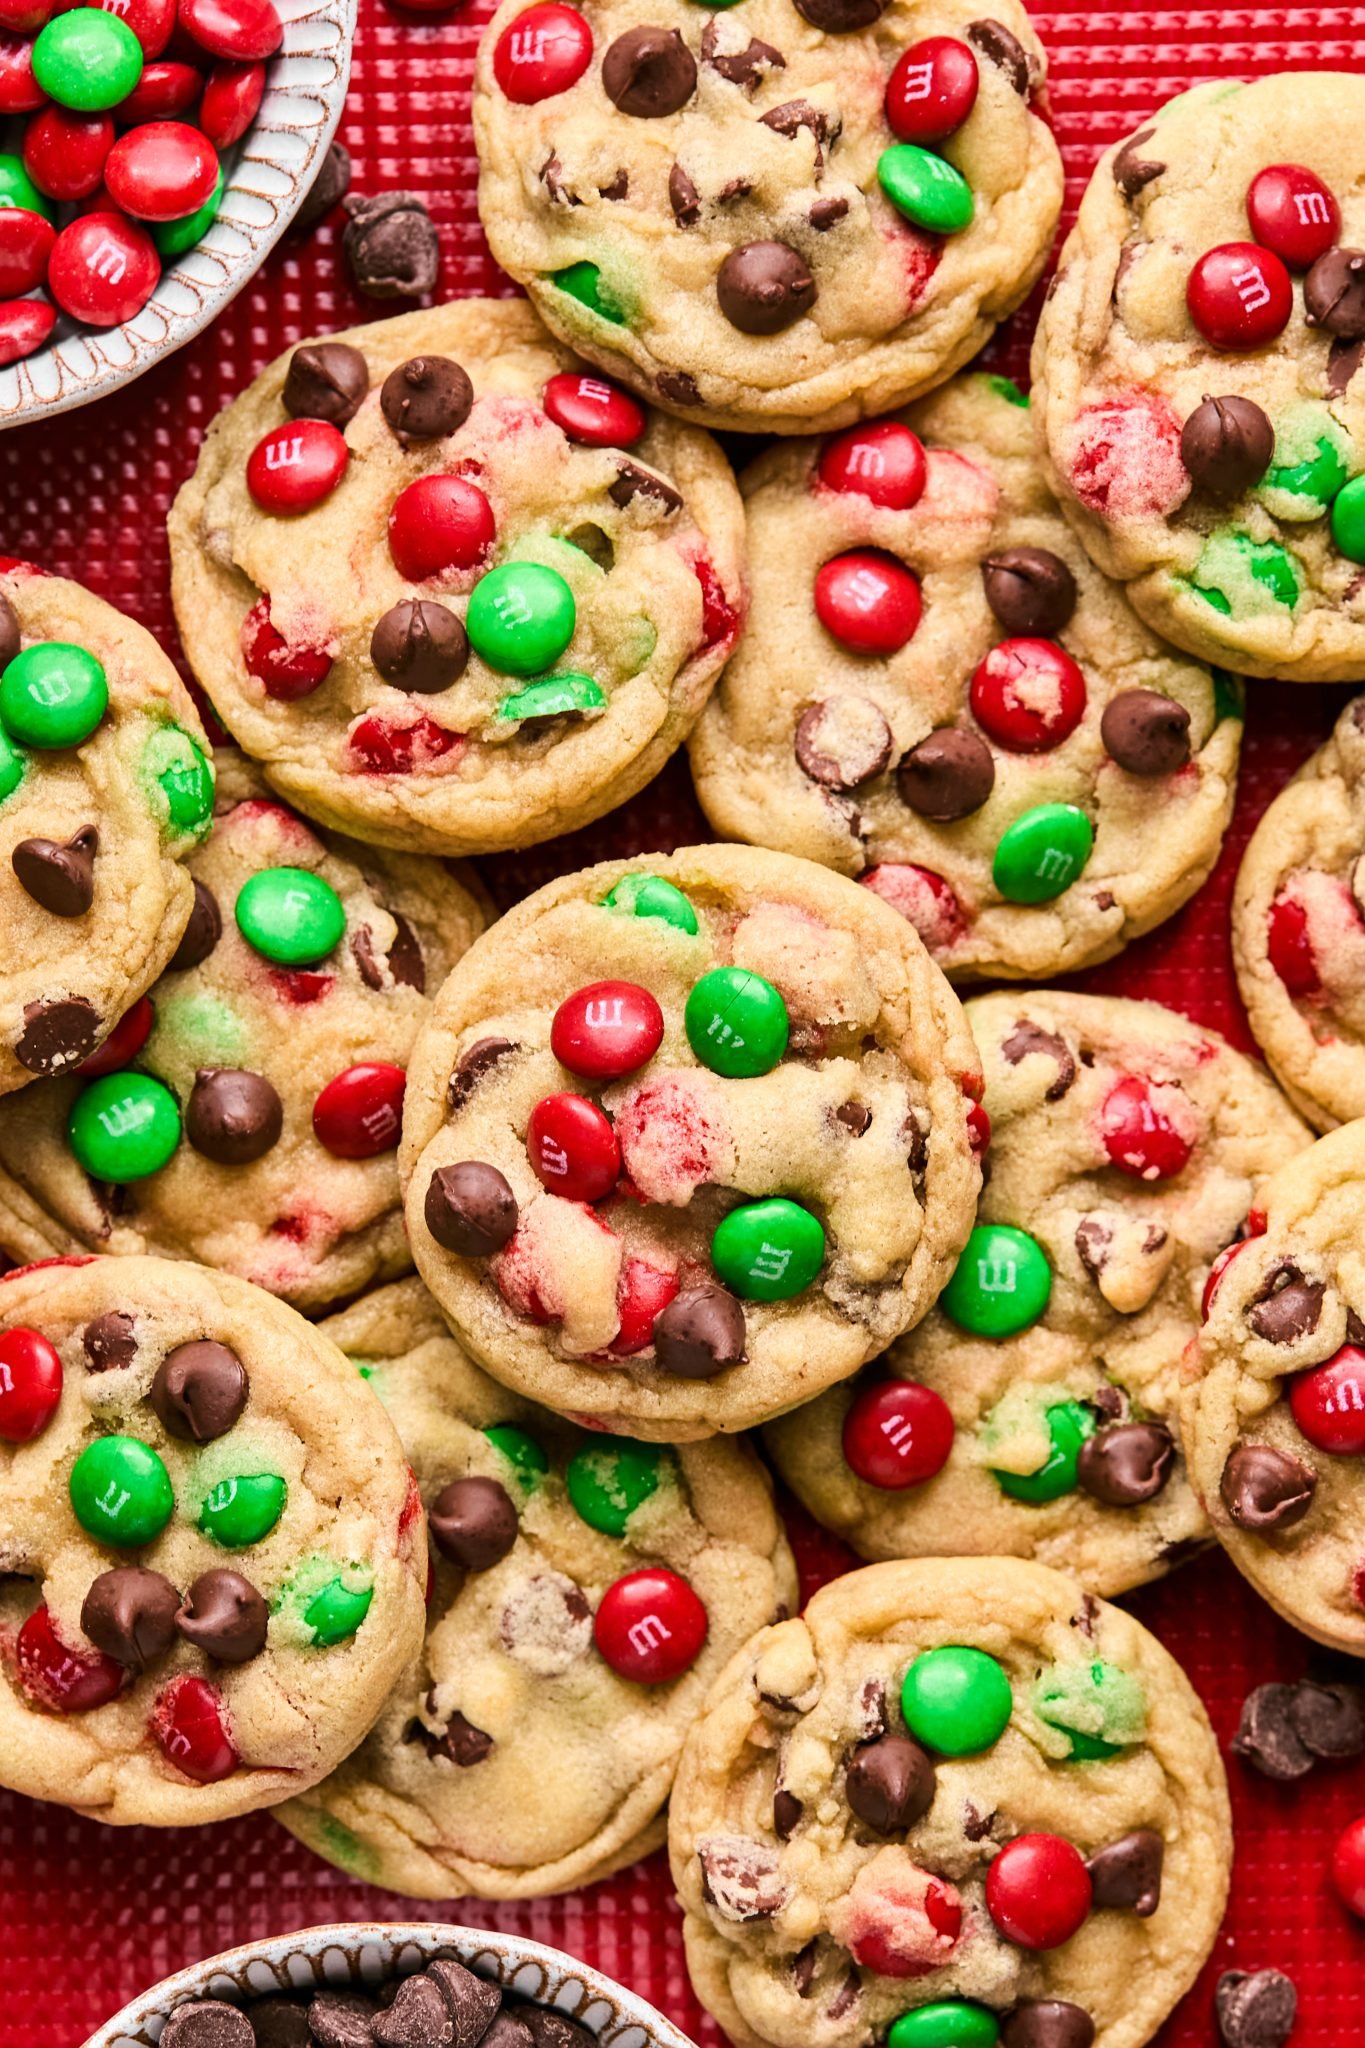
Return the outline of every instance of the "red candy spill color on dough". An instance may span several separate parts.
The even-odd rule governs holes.
[[[1309,933],[1306,907],[1295,897],[1280,895],[1272,904],[1268,918],[1267,949],[1270,962],[1290,997],[1306,997],[1316,993],[1320,985]]]
[[[233,1772],[241,1760],[228,1735],[225,1706],[217,1689],[199,1676],[181,1675],[171,1680],[158,1696],[149,1721],[150,1733],[167,1760],[187,1777],[201,1784],[218,1782]]]
[[[624,1260],[617,1288],[618,1333],[604,1355],[613,1359],[631,1356],[646,1348],[652,1340],[655,1320],[679,1292],[679,1278],[675,1271],[659,1267],[642,1258],[631,1256]]]
[[[350,732],[348,745],[362,773],[415,773],[456,751],[464,752],[466,735],[450,731],[424,715],[405,725],[394,724],[374,713],[360,719]]]
[[[699,1655],[709,1631],[706,1608],[688,1582],[664,1567],[646,1567],[621,1577],[604,1592],[594,1622],[594,1638],[601,1656],[618,1675],[636,1683],[653,1685],[671,1682],[683,1674]]]
[[[955,1886],[915,1865],[906,1851],[884,1851],[862,1870],[848,1895],[846,1916],[839,1934],[857,1961],[878,1974],[898,1979],[918,1978],[945,1966],[951,1958],[962,1929],[963,1907]]]
[[[60,1402],[63,1384],[63,1370],[60,1357],[48,1339],[32,1328],[17,1326],[0,1333],[0,1440],[15,1444],[29,1443],[45,1429]]]
[[[279,701],[294,701],[312,693],[325,680],[332,666],[332,657],[322,648],[290,645],[272,624],[269,595],[263,595],[248,613],[241,628],[241,643],[244,662],[250,674],[263,685],[267,695]]]
[[[1190,480],[1181,455],[1181,424],[1164,400],[1139,393],[1084,409],[1075,421],[1070,480],[1082,504],[1101,517],[1116,519],[1163,519],[1188,496]]]
[[[949,950],[965,933],[967,921],[954,891],[942,876],[914,864],[882,862],[867,870],[858,880],[912,923],[927,947],[938,952]]]
[[[843,1455],[851,1470],[863,1481],[882,1490],[898,1491],[923,1483],[941,1471],[951,1452],[956,1431],[951,1412],[938,1392],[913,1380],[892,1380],[871,1386],[856,1396],[846,1416],[842,1436]]]
[[[741,616],[730,602],[708,555],[700,555],[693,560],[692,567],[701,587],[703,607],[703,638],[699,652],[706,652],[719,645],[732,641],[737,636]]]
[[[110,1702],[123,1690],[127,1675],[122,1666],[97,1651],[75,1651],[61,1640],[47,1606],[38,1606],[19,1630],[16,1642],[18,1680],[32,1700],[54,1712],[65,1715],[89,1712]]]

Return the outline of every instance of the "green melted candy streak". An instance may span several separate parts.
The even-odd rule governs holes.
[[[1278,605],[1292,609],[1300,595],[1298,572],[1289,553],[1275,542],[1255,543],[1247,534],[1224,531],[1211,536],[1201,554],[1192,587],[1195,593],[1222,615],[1243,617],[1263,615]]]
[[[1146,1703],[1141,1683],[1134,1675],[1100,1659],[1091,1661],[1052,1665],[1041,1674],[1033,1689],[1032,1706],[1040,1722],[1067,1738],[1069,1761],[1099,1761],[1143,1740],[1146,1723]]]

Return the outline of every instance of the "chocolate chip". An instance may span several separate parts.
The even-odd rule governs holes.
[[[671,115],[685,105],[696,89],[697,64],[678,31],[645,25],[627,30],[613,41],[602,60],[602,88],[620,112],[646,120]]]
[[[593,1634],[591,1608],[581,1588],[570,1578],[558,1571],[546,1570],[531,1574],[513,1587],[502,1608],[498,1634],[505,1650],[541,1678],[561,1675],[590,1650]]]
[[[669,174],[668,187],[670,205],[677,225],[685,228],[694,226],[700,218],[700,195],[692,179],[679,163],[675,162]],[[664,383],[662,376],[659,381],[661,391]]]
[[[1058,634],[1073,617],[1077,601],[1077,585],[1069,565],[1049,549],[1028,546],[1001,550],[984,559],[981,568],[985,597],[992,613],[1008,634],[1049,637]]]
[[[521,2015],[504,2008],[495,2017],[485,2034],[479,2039],[478,2048],[535,2048],[535,2042],[528,2023]]]
[[[1263,1775],[1278,1782],[1291,1782],[1304,1776],[1313,1768],[1314,1758],[1293,1725],[1293,1706],[1298,1687],[1286,1684],[1268,1683],[1255,1688],[1244,1700],[1237,1730],[1230,1743],[1231,1750]]]
[[[959,728],[945,727],[930,733],[904,756],[897,769],[897,788],[904,804],[919,815],[942,822],[963,818],[979,810],[991,794],[996,774],[992,751],[978,735]]]
[[[196,1999],[174,2008],[160,2036],[161,2048],[254,2048],[255,2036],[251,2021],[243,2011],[222,2001]]]
[[[1077,1481],[1085,1492],[1102,1503],[1116,1508],[1143,1505],[1160,1494],[1170,1479],[1176,1460],[1176,1445],[1169,1430],[1155,1422],[1129,1422],[1110,1425],[1095,1432],[1082,1446],[1077,1459]]]
[[[239,1357],[228,1346],[213,1340],[195,1340],[177,1346],[165,1356],[155,1375],[147,1398],[168,1434],[177,1440],[204,1443],[217,1439],[234,1426],[244,1410],[249,1393],[249,1378]]]
[[[595,2038],[583,2027],[565,2015],[544,2007],[524,2007],[518,2015],[529,2030],[535,2048],[596,2048]]]
[[[556,152],[552,151],[540,168],[538,176],[552,204],[560,207],[575,208],[581,206],[583,200],[564,182],[562,161]]]
[[[1168,776],[1183,768],[1190,760],[1190,714],[1186,708],[1160,692],[1139,687],[1121,692],[1107,704],[1101,718],[1101,739],[1110,757],[1125,771],[1141,777]]]
[[[681,508],[683,502],[681,494],[664,479],[633,461],[623,459],[618,462],[617,476],[607,490],[612,503],[623,509],[639,496],[655,501],[661,505],[666,514],[672,514]]]
[[[1264,411],[1250,399],[1233,394],[1222,396],[1206,396],[1185,421],[1181,436],[1181,455],[1185,467],[1200,494],[1219,502],[1231,502],[1260,481],[1270,464],[1274,447],[1274,431]]]
[[[794,733],[794,752],[799,766],[811,780],[834,790],[851,790],[884,771],[891,755],[892,737],[888,722],[878,706],[870,698],[845,693],[813,703],[801,715]]]
[[[1291,1343],[1315,1330],[1319,1322],[1325,1291],[1324,1282],[1305,1277],[1296,1267],[1286,1264],[1271,1275],[1269,1290],[1247,1310],[1247,1321],[1254,1334],[1275,1345]]]
[[[426,987],[426,969],[419,939],[406,918],[398,911],[389,909],[395,928],[395,934],[386,954],[387,971],[394,984],[415,988],[420,994]],[[384,970],[377,951],[373,928],[362,923],[352,934],[350,944],[361,978],[367,987],[378,991],[385,986]]]
[[[966,31],[967,41],[989,61],[1003,72],[1018,95],[1027,98],[1033,79],[1033,64],[1021,43],[1002,23],[992,19],[982,19],[969,24]]]
[[[851,33],[872,26],[884,12],[890,0],[795,0],[798,12],[813,26],[827,34]]]
[[[1070,2002],[1058,2000],[1024,2000],[1015,2006],[1002,2023],[1000,2037],[1001,2048],[1091,2048],[1095,2035],[1095,2023],[1084,2009]]]
[[[82,997],[31,1001],[23,1010],[23,1029],[14,1049],[17,1060],[31,1073],[47,1076],[63,1073],[92,1053],[101,1030],[101,1019],[93,1004]]]
[[[22,636],[18,617],[7,597],[0,593],[0,671],[20,653]]]
[[[1219,1978],[1215,1994],[1215,2008],[1219,2029],[1227,2048],[1283,2048],[1294,2026],[1297,2008],[1297,1993],[1291,1978],[1276,1969],[1264,1969],[1256,1972],[1226,1971]]]
[[[456,2048],[476,2048],[501,2005],[502,1993],[498,1986],[480,1977],[452,1958],[438,1958],[429,1965],[425,1975],[438,1985],[454,2020]]]
[[[970,1799],[963,1803],[962,1826],[965,1838],[972,1842],[978,1842],[990,1836],[996,1816],[995,1810],[983,1815]]]
[[[213,1162],[229,1166],[243,1166],[264,1156],[280,1140],[284,1108],[276,1088],[263,1076],[248,1070],[199,1068],[185,1111],[185,1134],[196,1151]]]
[[[661,1313],[654,1326],[655,1361],[659,1371],[684,1379],[708,1379],[744,1361],[747,1332],[743,1307],[736,1297],[720,1286],[707,1283],[679,1294]]]
[[[1141,152],[1144,146],[1151,141],[1156,132],[1155,127],[1147,127],[1134,134],[1117,153],[1112,162],[1112,173],[1115,183],[1126,198],[1130,201],[1150,183],[1163,174],[1167,168],[1166,163],[1142,158]]]
[[[1350,1683],[1320,1684],[1306,1679],[1295,1688],[1291,1708],[1294,1731],[1306,1749],[1316,1758],[1335,1761],[1350,1759],[1365,1753],[1365,1687]]]
[[[425,296],[435,288],[439,267],[439,238],[424,204],[412,193],[393,192],[369,198],[362,197],[347,199],[348,222],[343,235],[343,249],[357,290],[369,297],[384,298]]]
[[[324,342],[298,347],[292,355],[281,396],[284,409],[291,417],[318,419],[342,429],[355,416],[369,391],[369,372],[365,357],[356,348],[340,342]]]
[[[1333,248],[1317,259],[1307,272],[1303,284],[1304,312],[1306,323],[1342,340],[1365,339],[1365,251],[1343,248]]]
[[[429,1756],[443,1756],[460,1768],[469,1768],[485,1760],[493,1752],[494,1739],[458,1711],[453,1711],[440,1737],[434,1737],[424,1729],[420,1730],[426,1742]]]
[[[848,199],[841,197],[825,197],[813,202],[807,217],[810,225],[816,232],[825,233],[847,215],[849,208]]]
[[[810,309],[817,295],[815,283],[803,257],[788,244],[775,240],[761,240],[739,246],[727,255],[717,276],[716,289],[721,311],[736,329],[753,336],[769,336],[785,330]]]
[[[252,1660],[265,1646],[270,1611],[262,1595],[244,1576],[228,1568],[212,1568],[200,1574],[192,1583],[175,1618],[175,1626],[186,1641],[220,1663],[238,1665]]]
[[[505,1488],[496,1480],[474,1476],[452,1481],[444,1487],[431,1504],[428,1515],[430,1534],[437,1548],[453,1562],[473,1571],[486,1570],[506,1556],[516,1542],[519,1526],[518,1513]]]
[[[1162,1835],[1150,1829],[1137,1829],[1100,1848],[1086,1860],[1092,1886],[1092,1904],[1095,1909],[1131,1910],[1138,1918],[1151,1917],[1160,1903],[1165,1844]]]
[[[317,2048],[373,2048],[374,2036],[372,2023],[377,2013],[376,2002],[360,1994],[344,1991],[322,1990],[313,1997],[308,2008],[308,2020]]]
[[[15,845],[11,858],[14,873],[29,897],[49,913],[69,920],[89,911],[94,897],[94,860],[99,846],[96,826],[88,824],[65,843],[42,838],[28,838]]]
[[[448,1250],[467,1257],[488,1257],[507,1243],[517,1228],[519,1209],[509,1182],[497,1169],[483,1162],[466,1161],[434,1171],[425,1196],[424,1213],[427,1230],[436,1242]]]
[[[250,2013],[257,2048],[312,2048],[313,2038],[308,2025],[306,2006],[286,1997],[272,1997],[252,2001]]]
[[[845,1786],[846,1801],[855,1815],[874,1831],[883,1835],[905,1832],[928,1812],[934,1800],[936,1786],[934,1766],[928,1754],[912,1739],[890,1733],[860,1748],[847,1766]]]
[[[472,382],[462,366],[448,357],[433,355],[413,357],[390,371],[381,389],[380,408],[389,427],[403,440],[432,440],[454,434],[468,418],[474,398]]]
[[[804,1812],[803,1802],[787,1789],[780,1788],[774,1793],[773,1808],[773,1821],[774,1831],[780,1840],[785,1841],[789,1839],[799,1824]]]
[[[1220,1481],[1220,1496],[1234,1524],[1251,1533],[1260,1534],[1295,1526],[1309,1511],[1317,1484],[1314,1472],[1298,1459],[1267,1444],[1239,1443],[1227,1458]]]
[[[501,1060],[519,1049],[513,1042],[501,1037],[490,1036],[474,1042],[460,1058],[450,1078],[447,1089],[448,1108],[452,1114],[463,1108],[481,1080],[495,1068]]]
[[[334,141],[330,146],[313,183],[291,225],[293,232],[302,234],[317,225],[345,196],[349,188],[352,172],[351,157],[343,144]]]
[[[1365,360],[1365,340],[1352,340],[1334,339],[1329,349],[1327,368],[1327,395],[1334,397],[1343,395]]]
[[[1058,1034],[1044,1029],[1026,1018],[1020,1018],[1001,1045],[1001,1053],[1008,1065],[1017,1066],[1026,1058],[1033,1056],[1045,1057],[1055,1064],[1057,1071],[1055,1078],[1046,1089],[1044,1099],[1051,1102],[1062,1099],[1073,1085],[1077,1070],[1075,1057],[1066,1041]]]
[[[689,408],[702,404],[700,389],[693,374],[683,371],[665,371],[659,373],[656,379],[656,389],[662,398],[676,406]]]
[[[98,1372],[122,1367],[132,1362],[138,1351],[132,1315],[115,1310],[106,1312],[89,1323],[83,1332],[82,1343],[90,1372]]]
[[[81,1630],[100,1652],[138,1673],[165,1655],[175,1642],[175,1620],[181,1597],[173,1584],[159,1572],[137,1566],[122,1566],[105,1571],[91,1582],[81,1609]]]
[[[714,18],[706,24],[701,41],[702,62],[751,96],[768,70],[785,68],[785,59],[781,52],[767,43],[751,36],[744,50],[727,52],[720,47],[725,32],[720,21]]]
[[[178,946],[169,963],[169,971],[184,971],[199,965],[212,953],[222,933],[222,918],[215,896],[208,886],[196,878],[193,883],[193,903],[188,921]]]
[[[423,1975],[413,1975],[399,1983],[392,2003],[373,2023],[374,2040],[383,2048],[454,2048],[456,2037],[453,2017],[439,1987]]]
[[[369,657],[383,679],[400,689],[417,694],[433,694],[449,688],[466,669],[470,647],[463,622],[444,605],[434,601],[405,599],[392,606],[376,623],[371,637]]]
[[[803,128],[811,134],[815,148],[815,169],[817,177],[823,165],[825,151],[836,143],[842,130],[842,120],[837,114],[833,115],[805,100],[799,99],[772,108],[760,117],[760,124],[789,139],[794,139]]]
[[[863,1136],[871,1125],[873,1119],[871,1109],[861,1102],[850,1101],[839,1105],[834,1112],[836,1120],[856,1138]]]
[[[791,1893],[779,1874],[779,1853],[765,1844],[737,1834],[706,1837],[698,1843],[698,1859],[701,1866],[703,1895],[729,1922],[744,1923],[771,1918],[783,1907]]]
[[[623,201],[629,196],[629,176],[626,168],[618,168],[612,180],[608,185],[599,187],[599,197],[607,201],[616,202]]]

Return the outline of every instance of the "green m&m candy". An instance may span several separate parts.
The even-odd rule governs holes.
[[[498,1424],[484,1430],[484,1435],[513,1467],[517,1477],[529,1492],[549,1470],[549,1459],[540,1444],[528,1433],[514,1425]]]
[[[1008,902],[1034,904],[1051,900],[1068,889],[1084,869],[1093,848],[1094,834],[1090,819],[1078,806],[1051,802],[1026,811],[1008,826],[997,844],[992,871],[995,887]]]
[[[1067,1737],[1070,1761],[1101,1761],[1144,1739],[1146,1721],[1146,1703],[1142,1685],[1134,1675],[1101,1659],[1054,1666],[1043,1672],[1035,1686],[1031,1703],[1040,1721]]]
[[[770,1198],[741,1205],[724,1218],[712,1237],[711,1258],[718,1276],[743,1299],[774,1301],[794,1297],[814,1280],[825,1258],[826,1236],[816,1216],[787,1198]]]
[[[138,1439],[120,1434],[98,1438],[80,1454],[70,1472],[69,1491],[72,1507],[83,1528],[98,1540],[125,1549],[150,1544],[164,1529],[174,1510],[174,1493],[167,1469],[156,1451]]]
[[[1243,719],[1245,714],[1245,689],[1241,678],[1223,668],[1215,667],[1210,670],[1213,686],[1214,709],[1215,723],[1230,718]]]
[[[973,1755],[992,1747],[1008,1725],[1013,1707],[1012,1687],[1003,1666],[990,1654],[972,1647],[951,1645],[924,1652],[911,1663],[902,1683],[902,1711],[909,1732],[924,1745],[942,1755],[953,1757]]]
[[[143,754],[144,771],[157,784],[165,800],[167,820],[172,835],[201,837],[211,824],[214,795],[214,778],[211,763],[196,741],[178,725],[170,724],[160,727],[149,740]]]
[[[220,166],[214,190],[203,204],[191,214],[166,222],[148,224],[154,242],[161,257],[173,260],[198,244],[217,218],[225,189],[225,174]]]
[[[985,381],[994,394],[1016,408],[1023,409],[1030,409],[1030,398],[1013,379],[1003,375],[991,374],[986,377]]]
[[[626,875],[611,889],[603,900],[608,908],[630,915],[658,919],[691,936],[698,932],[698,921],[695,911],[683,892],[661,877],[645,874]]]
[[[24,777],[25,763],[24,756],[13,744],[0,726],[0,803],[18,788]]]
[[[1051,1451],[1044,1464],[1031,1474],[1024,1475],[993,1468],[993,1475],[1003,1491],[1011,1497],[1030,1504],[1044,1504],[1074,1490],[1077,1483],[1077,1466],[1080,1449],[1095,1428],[1095,1413],[1081,1402],[1070,1401],[1049,1406],[1045,1418],[1051,1444]]]
[[[238,893],[235,910],[237,924],[247,942],[266,959],[292,968],[316,965],[332,951],[343,936],[346,921],[344,908],[335,890],[325,880],[307,870],[291,867],[272,867],[250,877]]]
[[[78,8],[48,21],[32,47],[33,78],[48,96],[62,106],[81,113],[101,112],[126,99],[140,81],[144,61],[142,47],[134,33],[118,16],[96,8]]]
[[[1299,577],[1291,557],[1283,547],[1273,542],[1255,542],[1246,533],[1223,531],[1211,536],[1200,553],[1192,585],[1194,592],[1223,616],[1264,613],[1276,604],[1292,609],[1299,599]]]
[[[1333,542],[1339,552],[1352,561],[1365,562],[1365,473],[1346,482],[1333,502],[1331,512],[1331,529]]]
[[[658,1490],[670,1455],[665,1448],[615,1436],[602,1436],[576,1454],[567,1467],[566,1482],[571,1504],[587,1524],[612,1537],[623,1537],[631,1515]]]
[[[1271,466],[1259,485],[1262,496],[1275,501],[1271,508],[1279,518],[1294,521],[1306,521],[1319,518],[1346,481],[1347,467],[1344,457],[1332,439],[1325,436],[1318,438],[1311,454],[1301,461]]]
[[[580,261],[550,274],[549,281],[588,310],[611,324],[625,324],[626,312],[610,288],[603,280],[598,266],[586,261]]]
[[[886,2048],[993,2048],[999,2037],[999,2021],[989,2008],[974,2002],[956,1999],[929,2002],[899,2016],[888,2033]]]
[[[1039,1242],[1021,1229],[1004,1225],[975,1225],[939,1304],[952,1321],[972,1334],[997,1339],[1012,1335],[1036,1322],[1047,1307],[1052,1285],[1051,1266]]]
[[[205,1497],[198,1516],[201,1531],[226,1548],[240,1549],[260,1541],[276,1526],[285,1507],[288,1489],[284,1478],[272,1473],[228,1477],[217,1483]]]
[[[0,678],[0,721],[14,741],[43,750],[77,747],[95,731],[108,707],[108,684],[103,666],[85,650],[72,644],[54,641],[31,646],[13,658]]]
[[[913,143],[899,143],[884,150],[878,160],[877,177],[883,191],[897,210],[914,224],[933,233],[952,234],[968,228],[975,214],[972,190],[961,174],[944,158]]]
[[[0,154],[0,208],[14,208],[37,213],[50,220],[55,220],[55,207],[30,179],[20,156],[6,152]]]
[[[495,714],[499,720],[520,721],[538,718],[588,713],[605,709],[607,700],[599,684],[588,676],[570,672],[533,683],[501,700]]]
[[[93,1179],[120,1185],[138,1180],[160,1171],[174,1154],[181,1137],[181,1115],[174,1095],[156,1078],[133,1070],[123,1070],[91,1081],[74,1100],[68,1116],[68,1141],[79,1164]]]
[[[787,1007],[779,991],[765,977],[745,968],[726,966],[708,971],[690,990],[683,1019],[690,1046],[703,1065],[726,1077],[754,1077],[767,1073],[781,1061],[787,1049],[789,1030]]]
[[[465,623],[471,647],[489,666],[502,673],[531,677],[550,666],[568,647],[576,626],[576,605],[571,587],[558,571],[534,562],[511,562],[488,571],[475,586],[470,597]]]
[[[339,1573],[311,1598],[303,1612],[303,1620],[314,1632],[315,1645],[322,1647],[331,1647],[353,1636],[364,1621],[373,1599],[373,1583],[369,1582],[359,1586],[350,1586]]]

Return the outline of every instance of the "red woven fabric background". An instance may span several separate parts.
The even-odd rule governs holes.
[[[524,1932],[597,1963],[653,2000],[707,2048],[722,2040],[689,1994],[668,1874],[662,1857],[578,1895],[520,1906],[422,1906],[356,1883],[316,1859],[263,1816],[181,1833],[108,1830],[0,1793],[0,2048],[79,2048],[91,2029],[160,1976],[218,1950],[270,1933],[346,1918],[447,1918]],[[174,652],[163,517],[209,419],[285,345],[373,315],[348,287],[333,226],[302,243],[286,242],[213,330],[122,397],[45,425],[0,436],[0,552],[31,556],[81,581],[148,624]],[[1293,1973],[1302,1997],[1294,2048],[1327,2048],[1365,2039],[1365,1934],[1330,1896],[1325,1870],[1337,1829],[1365,1805],[1365,1770],[1322,1770],[1295,1789],[1275,1787],[1231,1763],[1238,1841],[1232,1907],[1212,1964],[1163,2035],[1164,2048],[1213,2043],[1212,1986],[1218,1969],[1276,1964]],[[1068,170],[1068,219],[1101,148],[1174,92],[1211,76],[1243,77],[1284,68],[1359,68],[1365,59],[1365,9],[1261,6],[1154,11],[1133,3],[1089,12],[1036,3],[1032,9],[1050,53],[1052,106]],[[432,21],[365,0],[343,135],[355,161],[355,191],[411,188],[426,200],[442,231],[444,297],[504,290],[478,229],[467,105],[474,48],[490,0]],[[1183,915],[1083,983],[1095,989],[1156,997],[1250,1045],[1233,986],[1226,922],[1231,880],[1251,826],[1267,801],[1327,730],[1345,692],[1253,683],[1238,819],[1217,874]],[[1186,1569],[1132,1603],[1187,1666],[1226,1742],[1248,1686],[1308,1669],[1312,1647],[1276,1621],[1218,1557]],[[573,841],[486,865],[504,903],[555,872],[611,852],[658,848],[707,836],[680,762],[647,795]],[[808,1589],[850,1562],[838,1545],[793,1518]],[[990,351],[999,367],[1023,372],[1031,321],[1022,315]]]

